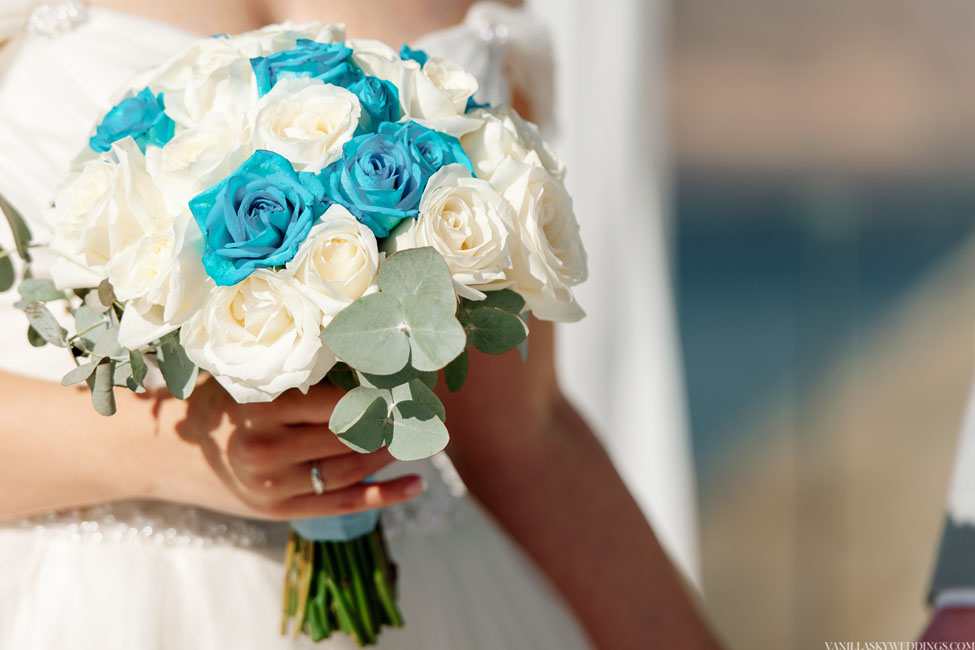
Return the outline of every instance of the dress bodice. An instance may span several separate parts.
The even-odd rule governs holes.
[[[44,215],[75,154],[82,150],[97,119],[118,99],[119,89],[142,71],[160,64],[201,36],[136,16],[88,6],[80,0],[43,3],[16,0],[0,9],[0,72],[0,193],[27,218],[36,242],[50,241]],[[538,114],[545,116],[551,103],[551,63],[543,33],[523,10],[485,2],[473,4],[464,23],[420,38],[414,45],[435,55],[454,58],[479,79],[478,101],[507,102],[510,83],[524,87]],[[192,507],[158,502],[126,502],[37,516],[7,524],[35,529],[40,533],[76,540],[191,545],[225,544],[250,547],[277,546],[285,530],[282,525],[252,522]],[[433,532],[450,521],[465,488],[444,454],[409,466],[409,471],[424,475],[429,488],[419,499],[383,511],[388,534]],[[0,369],[56,382],[73,364],[64,350],[50,346],[35,349],[26,342],[26,320],[13,306],[17,292],[0,293]],[[45,250],[37,250],[32,268],[36,275],[44,275]],[[0,245],[9,250],[13,240],[5,227],[0,226]]]

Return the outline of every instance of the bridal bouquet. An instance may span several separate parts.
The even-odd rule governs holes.
[[[523,345],[529,312],[542,319],[568,321],[583,316],[570,289],[586,277],[585,257],[560,164],[533,126],[507,107],[477,104],[475,79],[456,63],[404,47],[398,52],[377,41],[346,40],[342,26],[283,24],[243,34],[204,39],[134,82],[98,124],[57,195],[50,218],[57,261],[48,280],[27,276],[18,286],[32,344],[64,347],[77,363],[62,383],[88,383],[98,413],[113,414],[115,387],[143,392],[149,364],[157,366],[173,396],[188,398],[201,370],[211,374],[238,402],[260,402],[328,379],[348,390],[335,409],[328,427],[351,449],[369,453],[384,446],[400,460],[428,458],[448,443],[444,408],[434,390],[441,370],[447,390],[460,390],[469,369],[468,346],[494,355]],[[296,522],[287,556],[284,633],[290,621],[317,641],[340,629],[362,644],[374,643],[383,624],[402,625],[395,599],[395,570],[383,541],[377,512]],[[14,230],[19,254],[30,262],[30,233],[11,205],[0,203]],[[8,257],[0,251],[0,290],[14,283]]]

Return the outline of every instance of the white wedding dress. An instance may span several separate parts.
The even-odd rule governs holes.
[[[118,503],[0,523],[0,650],[225,650],[319,647],[328,650],[354,648],[352,641],[338,634],[320,645],[279,637],[283,547],[287,525],[245,520],[187,506],[145,501]],[[165,60],[198,36],[135,16],[85,6],[81,1],[46,3],[4,0],[0,17],[0,89],[0,192],[29,219],[36,240],[44,241],[50,234],[38,216],[50,202],[74,155],[81,150],[94,123],[112,104],[119,87],[135,74]],[[379,647],[406,650],[570,649],[590,647],[582,631],[550,584],[466,493],[445,455],[409,467],[427,477],[429,491],[410,503],[386,510],[383,516],[400,573],[401,606],[407,623],[403,629],[384,630]],[[501,64],[516,52],[534,52],[517,64],[522,82],[541,115],[550,107],[550,62],[520,38],[537,29],[523,12],[488,3],[477,3],[461,25],[429,35],[414,45],[459,60],[481,79],[480,100],[502,101],[508,91]],[[0,295],[0,369],[56,381],[72,365],[63,349],[29,347],[23,315],[12,307],[15,291]],[[10,233],[0,224],[0,244],[10,250]],[[40,249],[35,273],[45,258]]]

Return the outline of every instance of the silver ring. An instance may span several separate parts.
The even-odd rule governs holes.
[[[311,465],[311,481],[313,490],[316,495],[322,495],[325,491],[325,485],[320,468],[320,461],[314,461]]]

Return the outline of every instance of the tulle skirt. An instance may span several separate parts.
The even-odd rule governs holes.
[[[306,638],[296,641],[280,636],[282,567],[284,526],[268,526],[269,542],[250,548],[228,543],[160,543],[152,538],[166,535],[165,531],[148,531],[146,538],[116,540],[75,528],[73,534],[52,534],[42,526],[0,528],[0,647],[4,650],[200,650],[307,648],[346,650],[356,646],[340,633],[317,645]],[[581,629],[543,576],[474,503],[463,497],[449,521],[427,532],[405,531],[390,536],[390,546],[400,571],[400,602],[407,625],[382,632],[379,648],[474,650],[568,650],[590,648]]]

